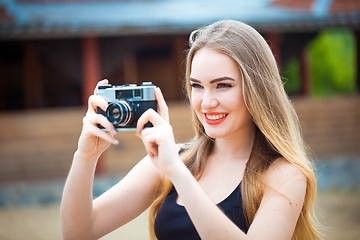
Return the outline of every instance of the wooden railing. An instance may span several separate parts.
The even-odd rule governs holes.
[[[302,98],[293,100],[294,105],[297,112],[303,128],[304,137],[307,143],[316,156],[322,159],[327,159],[346,155],[351,156],[355,155],[360,156],[360,96],[350,96],[348,97],[339,97],[327,99],[320,99]]]
[[[65,177],[70,167],[74,151],[75,151],[82,124],[82,118],[85,113],[85,108],[79,107],[75,108],[66,108],[11,112],[0,113],[0,181],[25,179]],[[350,155],[360,156],[360,96],[340,97],[328,99],[316,99],[304,98],[292,99],[303,127],[304,136],[306,141],[317,157],[324,159]],[[127,172],[133,166],[146,154],[141,141],[131,132],[120,132],[117,137],[120,143],[118,146],[112,146],[106,151],[101,159],[103,171],[107,173]],[[189,107],[184,103],[169,103],[171,121],[177,142],[186,142],[192,138],[193,132]]]

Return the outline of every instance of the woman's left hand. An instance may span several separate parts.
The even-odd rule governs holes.
[[[182,164],[183,164],[179,157],[178,152],[178,148],[175,141],[172,128],[169,122],[169,117],[168,108],[166,104],[162,94],[159,88],[155,88],[155,95],[158,105],[158,113],[151,109],[147,110],[139,119],[137,123],[137,134],[142,140],[149,155],[153,162],[164,174],[168,176]],[[144,128],[144,125],[150,121],[154,127]]]

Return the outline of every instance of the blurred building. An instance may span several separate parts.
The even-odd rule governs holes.
[[[73,107],[84,105],[98,80],[106,77],[113,84],[140,83],[144,81],[151,81],[162,89],[166,99],[171,102],[182,102],[185,94],[181,91],[185,65],[184,61],[188,34],[196,28],[218,20],[228,18],[242,21],[251,25],[261,32],[269,43],[280,66],[295,55],[301,62],[301,95],[306,96],[309,92],[309,73],[308,60],[304,48],[322,29],[344,27],[351,28],[360,47],[360,3],[356,0],[298,0],[255,0],[251,1],[187,0],[88,1],[48,0],[0,0],[0,77],[1,81],[0,94],[1,98],[0,107],[0,170],[1,180],[24,177],[64,175],[68,168],[72,153],[76,147],[76,139],[80,130],[82,112],[75,108],[53,110],[54,107]],[[305,131],[305,136],[317,155],[326,155],[326,153],[359,154],[359,99],[356,97],[342,102],[314,104],[313,100],[297,100],[298,109],[303,109],[305,115],[299,114],[309,131]],[[337,126],[343,117],[351,119],[345,128]],[[50,113],[38,112],[33,110],[50,108]],[[359,51],[357,47],[357,69],[360,69]],[[344,111],[337,118],[332,115],[340,110]],[[317,115],[325,104],[329,108]],[[340,133],[328,133],[336,127]],[[325,115],[331,123],[323,124]],[[358,73],[357,80],[359,90],[360,82]],[[321,129],[321,133],[317,133],[315,129]],[[343,138],[334,140],[342,134]],[[182,116],[181,109],[177,116]]]

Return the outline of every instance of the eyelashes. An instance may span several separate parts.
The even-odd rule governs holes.
[[[196,83],[193,83],[189,85],[193,88],[196,88],[199,89],[203,87],[201,85]]]
[[[224,83],[217,83],[216,86],[217,90],[218,89],[230,88],[234,86],[232,84]],[[202,89],[203,87],[203,86],[197,83],[194,83],[190,84],[191,87],[195,89]]]
[[[218,83],[217,86],[217,88],[230,88],[233,86],[231,84],[225,83]]]

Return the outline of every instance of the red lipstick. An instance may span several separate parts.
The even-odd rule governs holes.
[[[227,118],[228,114],[229,113],[219,112],[213,112],[209,113],[204,113],[206,123],[210,125],[216,125],[222,123]]]

